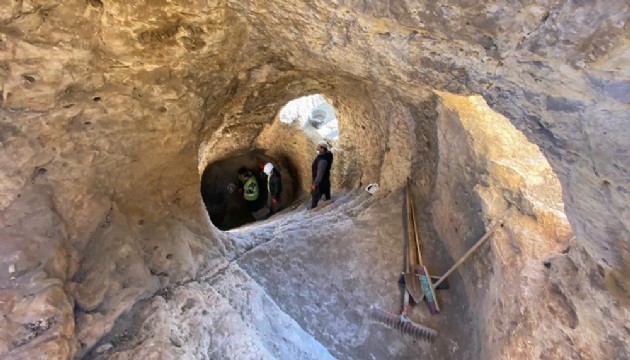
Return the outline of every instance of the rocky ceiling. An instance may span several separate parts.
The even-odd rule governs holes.
[[[560,180],[567,215],[577,240],[605,274],[606,290],[619,305],[628,307],[630,259],[630,161],[628,157],[630,105],[630,5],[625,1],[471,1],[461,0],[439,1],[288,1],[160,0],[139,2],[110,0],[0,0],[0,207],[3,285],[23,296],[47,290],[45,297],[55,299],[57,316],[68,320],[61,333],[65,339],[80,339],[91,346],[142,294],[100,286],[99,272],[110,267],[104,258],[85,254],[131,253],[123,266],[131,266],[144,256],[126,245],[128,237],[143,236],[137,226],[155,225],[154,236],[186,237],[192,250],[178,266],[173,282],[184,281],[202,269],[216,266],[202,257],[220,259],[226,253],[224,235],[209,226],[199,198],[199,177],[206,165],[243,149],[262,147],[274,154],[293,153],[303,183],[307,182],[310,154],[299,141],[285,145],[286,135],[273,136],[273,119],[288,100],[315,92],[324,94],[337,108],[341,133],[340,147],[347,155],[334,180],[342,188],[378,180],[391,190],[403,183],[412,156],[402,151],[390,156],[397,119],[406,115],[420,131],[434,126],[435,90],[466,95],[480,94],[494,110],[506,116],[533,143],[539,145]],[[3,272],[12,264],[27,270],[43,266],[46,271],[15,282]],[[149,270],[140,267],[115,284],[141,281]],[[56,349],[60,357],[83,354],[69,343]],[[429,152],[431,139],[412,151],[418,154]],[[89,312],[74,319],[72,303]],[[103,304],[103,297],[112,309],[89,313]],[[155,280],[144,285],[155,292],[161,285]],[[429,186],[418,195],[429,199]],[[87,276],[95,277],[92,286],[83,279]]]

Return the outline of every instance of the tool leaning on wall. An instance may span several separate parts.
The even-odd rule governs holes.
[[[401,315],[397,315],[373,306],[370,312],[372,318],[398,330],[424,341],[433,342],[437,336],[437,331],[425,326],[411,321],[408,315],[410,295],[416,304],[425,300],[430,311],[434,315],[440,312],[435,293],[437,289],[448,289],[447,278],[454,271],[484,243],[497,228],[503,226],[503,220],[495,221],[486,233],[443,275],[433,283],[434,277],[430,276],[426,268],[422,263],[418,226],[415,219],[415,211],[408,181],[406,189],[407,223],[408,235],[405,242],[404,271],[399,282],[404,284]]]
[[[406,238],[404,242],[405,246],[404,261],[404,284],[402,306],[401,314],[397,315],[375,307],[372,308],[370,313],[372,318],[402,332],[413,336],[421,340],[428,342],[433,342],[437,336],[437,332],[433,329],[414,322],[408,317],[410,296],[414,297],[415,302],[421,301],[423,292],[421,291],[419,280],[412,271],[411,262],[417,263],[416,256],[417,247],[415,243],[415,237],[411,236],[415,226],[415,221],[410,220],[412,213],[410,207],[411,205],[408,185],[407,187],[406,198],[407,214],[406,225],[408,230]]]

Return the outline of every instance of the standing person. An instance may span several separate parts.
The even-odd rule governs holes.
[[[269,212],[268,217],[275,213],[282,209],[281,197],[282,189],[282,182],[280,172],[274,167],[272,163],[267,163],[264,167],[263,171],[267,177],[267,188],[268,192],[267,203],[267,207],[269,208]]]
[[[258,201],[259,194],[259,190],[258,183],[255,177],[251,171],[244,167],[241,167],[238,171],[238,175],[240,182],[240,188],[243,192],[243,196],[245,200],[247,208],[250,213],[251,214],[259,209]]]
[[[331,188],[330,179],[330,173],[333,161],[333,154],[328,149],[329,145],[324,139],[317,143],[317,152],[318,154],[312,164],[312,178],[313,180],[311,189],[312,191],[312,196],[311,209],[316,207],[323,194],[325,200],[330,200],[331,196],[330,192]]]

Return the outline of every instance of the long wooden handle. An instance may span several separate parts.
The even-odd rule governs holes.
[[[476,249],[482,245],[485,240],[489,238],[492,233],[500,226],[502,226],[503,222],[499,221],[493,225],[486,233],[482,238],[478,240],[476,244],[471,248],[468,251],[465,255],[461,258],[441,277],[440,277],[438,281],[433,284],[433,288],[436,288],[471,255]]]
[[[407,234],[405,246],[405,272],[408,273],[410,272],[411,268],[410,264],[412,260],[411,259],[412,252],[410,251],[411,231],[412,231],[411,226],[410,216],[409,209],[410,205],[409,190],[409,186],[407,182],[406,192],[407,220],[406,222]]]
[[[419,245],[420,242],[418,233],[419,233],[417,226],[415,215],[415,209],[413,201],[414,200],[410,198],[411,217],[412,217],[414,233],[415,243],[417,254],[418,259],[418,264],[422,266],[422,257]],[[409,192],[409,195],[411,195],[411,192]]]
[[[407,179],[407,217],[408,221],[412,224],[415,247],[416,252],[418,255],[417,261],[418,261],[415,265],[422,265],[422,254],[420,251],[420,240],[418,234],[418,225],[416,222],[416,214],[411,193],[411,189],[409,185],[410,179]],[[409,251],[413,251],[413,249],[409,249]]]

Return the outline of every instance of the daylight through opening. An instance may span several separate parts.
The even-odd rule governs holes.
[[[286,104],[280,112],[280,118],[281,122],[294,126],[299,127],[308,133],[314,131],[323,138],[329,141],[337,142],[339,138],[339,129],[334,107],[320,94],[305,96],[291,101]]]

